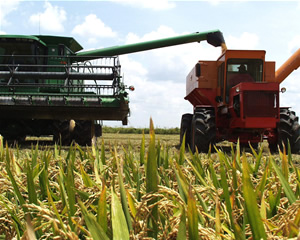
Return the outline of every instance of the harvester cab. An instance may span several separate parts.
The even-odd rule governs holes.
[[[185,99],[189,101],[194,107],[194,114],[183,114],[181,125],[181,142],[186,132],[186,143],[195,151],[196,147],[199,151],[208,151],[209,147],[224,140],[235,142],[239,140],[241,144],[247,145],[250,143],[255,146],[264,139],[268,140],[269,145],[272,150],[276,150],[278,144],[287,146],[289,142],[293,153],[300,151],[300,130],[298,122],[298,117],[295,116],[295,112],[279,106],[279,85],[293,70],[298,68],[300,64],[300,48],[283,66],[275,72],[275,62],[271,62],[265,61],[265,51],[251,50],[227,50],[215,61],[199,61],[188,75],[186,81],[187,90]]]
[[[129,101],[127,89],[131,90],[135,87],[126,87],[121,76],[121,67],[117,55],[126,54],[153,49],[206,40],[214,46],[220,46],[225,43],[222,34],[219,30],[189,34],[181,36],[150,41],[146,42],[86,51],[82,51],[80,44],[74,39],[70,37],[46,36],[0,35],[0,134],[7,140],[22,140],[29,136],[53,135],[54,142],[60,142],[64,145],[68,145],[74,140],[81,145],[90,145],[94,138],[101,135],[101,127],[98,121],[105,120],[119,120],[126,126],[129,113]]]

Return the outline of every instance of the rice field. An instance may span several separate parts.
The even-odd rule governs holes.
[[[73,144],[69,147],[33,145],[27,148],[9,147],[0,140],[0,239],[156,239],[300,239],[299,231],[300,223],[300,181],[299,156],[291,154],[288,146],[276,155],[271,155],[265,145],[255,149],[249,148],[246,152],[239,148],[239,144],[217,149],[206,154],[190,151],[178,146],[179,135],[155,135],[152,122],[150,126],[150,134],[145,135],[129,134],[105,134],[95,147],[87,148]]]

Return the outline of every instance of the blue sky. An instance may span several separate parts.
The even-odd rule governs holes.
[[[188,33],[219,29],[223,32],[228,48],[233,49],[251,49],[266,50],[266,60],[271,61],[276,61],[276,69],[289,58],[300,46],[300,1],[188,1],[142,0],[80,1],[24,1],[12,0],[8,1],[0,0],[0,34],[35,34],[72,36],[86,49],[100,48],[178,35]],[[192,106],[183,99],[185,95],[185,77],[198,60],[216,60],[221,50],[204,42],[126,55],[120,58],[126,85],[134,85],[136,90],[130,93],[131,107],[131,114],[128,125],[136,127],[148,127],[150,115],[157,127],[179,127],[181,115],[187,112],[192,112]],[[281,85],[287,88],[287,92],[281,95],[281,105],[291,107],[300,114],[300,89],[299,85],[300,77],[300,68],[292,74]],[[121,122],[103,123],[112,125],[121,126]]]

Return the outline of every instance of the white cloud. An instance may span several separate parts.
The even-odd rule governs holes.
[[[29,20],[31,24],[38,25],[40,26],[41,30],[44,30],[52,32],[63,32],[64,30],[64,23],[67,19],[66,12],[63,8],[57,6],[53,6],[52,4],[47,1],[46,1],[44,5],[45,10],[44,12],[31,15]]]
[[[110,0],[110,1],[119,3],[132,6],[135,7],[150,9],[155,10],[164,10],[173,8],[176,6],[174,2],[170,2],[169,0]]]
[[[288,44],[288,48],[290,53],[293,53],[300,48],[300,35],[298,35],[294,37]]]
[[[230,35],[231,36],[225,37],[226,41],[226,46],[227,44],[228,49],[247,49],[252,50],[257,49],[258,44],[259,42],[259,38],[256,34],[245,32],[240,36],[238,37]]]
[[[99,19],[95,14],[91,14],[87,16],[86,16],[84,21],[82,24],[76,25],[72,31],[72,34],[76,34],[80,36],[84,36],[88,38],[88,42],[93,44],[97,43],[97,38],[106,37],[113,37],[117,36],[117,33],[113,31],[110,27],[106,26],[101,19]]]
[[[147,51],[133,55],[136,57],[142,62],[149,72],[149,78],[153,81],[158,81],[165,80],[163,81],[185,82],[185,78],[188,73],[198,60],[216,60],[220,54],[221,50],[218,48],[213,47],[205,42],[201,43],[193,43],[158,49]],[[176,33],[173,29],[166,26],[160,26],[157,30],[146,34],[140,37],[135,34],[131,33],[127,35],[126,43],[141,42],[157,39],[172,37],[180,35],[181,34]]]
[[[7,19],[6,21],[6,16],[11,12],[17,9],[19,4],[20,0],[10,0],[8,1],[0,0],[0,23],[1,25],[5,25],[8,24]]]

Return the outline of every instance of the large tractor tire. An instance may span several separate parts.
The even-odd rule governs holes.
[[[183,114],[181,119],[180,134],[180,147],[182,144],[184,135],[185,133],[185,147],[191,146],[190,145],[191,136],[190,138],[191,132],[191,126],[193,115],[194,114]]]
[[[278,129],[278,143],[281,149],[283,148],[282,144],[284,144],[287,149],[288,145],[288,141],[290,144],[292,154],[293,153],[299,153],[300,149],[300,127],[298,121],[298,117],[296,116],[294,111],[291,111],[287,109],[280,109],[280,121]]]
[[[192,121],[191,132],[191,145],[193,152],[195,152],[197,147],[199,152],[203,152],[207,153],[211,144],[212,150],[216,140],[216,131],[215,114],[213,109],[197,109],[197,110],[194,114]]]
[[[78,120],[80,121],[76,121],[76,125],[74,131],[74,138],[75,142],[82,146],[91,146],[92,142],[92,139],[94,135],[92,132],[92,127],[93,121],[85,120]]]
[[[58,144],[60,144],[64,146],[69,146],[72,142],[73,138],[74,126],[74,120],[58,120],[53,122],[53,140]]]

